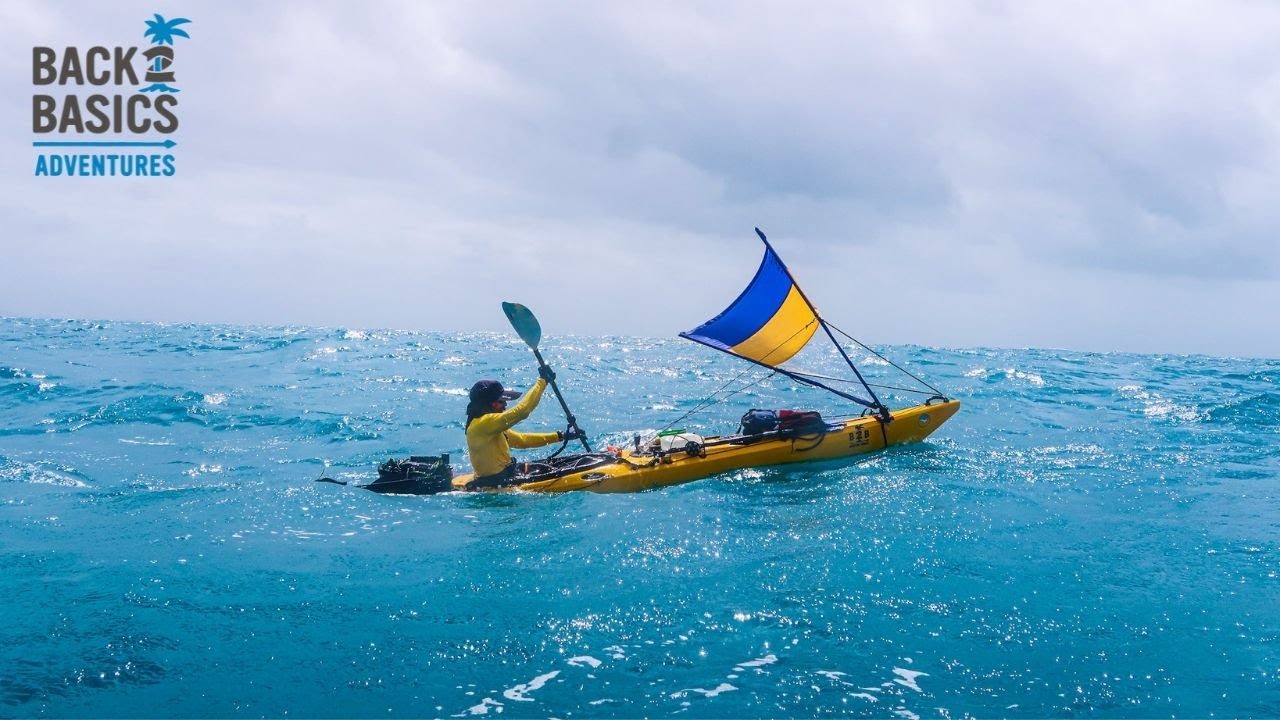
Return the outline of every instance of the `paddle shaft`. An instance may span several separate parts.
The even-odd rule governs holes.
[[[581,431],[576,422],[576,418],[570,410],[559,389],[554,379],[548,382],[563,411],[566,416],[569,429]],[[547,364],[536,347],[531,347],[540,368],[550,368]],[[592,451],[585,437],[579,439],[588,453]]]

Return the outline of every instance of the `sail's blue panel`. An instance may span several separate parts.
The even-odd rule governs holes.
[[[819,327],[817,316],[772,248],[767,246],[765,255],[755,276],[738,298],[716,317],[682,336],[767,365],[778,365],[796,354],[809,340]]]

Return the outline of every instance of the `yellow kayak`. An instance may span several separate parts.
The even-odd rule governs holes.
[[[803,385],[820,388],[862,409],[862,414],[847,420],[825,421],[815,412],[751,410],[743,419],[738,435],[704,437],[678,430],[661,432],[645,445],[637,437],[633,448],[593,452],[540,352],[541,327],[536,317],[522,304],[503,302],[503,311],[520,337],[529,347],[568,421],[565,436],[578,439],[586,452],[508,466],[504,472],[478,479],[471,472],[453,477],[448,456],[414,456],[381,464],[377,481],[360,487],[384,493],[429,494],[448,491],[636,492],[683,483],[739,469],[849,458],[925,439],[956,413],[961,404],[823,319],[796,282],[761,230],[755,229],[766,250],[755,276],[734,302],[717,316],[680,336],[783,375]],[[891,388],[930,396],[924,403],[892,411],[876,394],[835,335],[840,334],[916,381],[921,389]],[[803,349],[820,331],[840,353],[853,378],[835,378],[779,367]],[[826,384],[837,379],[861,385],[863,396]],[[320,480],[345,484],[328,477]]]
[[[872,415],[827,424],[822,430],[809,429],[796,433],[777,431],[757,435],[715,436],[692,440],[664,451],[656,442],[640,449],[575,455],[517,465],[518,474],[510,485],[486,491],[563,492],[585,490],[596,492],[637,492],[691,481],[738,469],[793,463],[823,461],[857,456],[894,446],[923,440],[955,414],[961,405],[957,399],[893,410],[888,424]],[[463,491],[475,475],[468,473],[452,478],[453,489]]]

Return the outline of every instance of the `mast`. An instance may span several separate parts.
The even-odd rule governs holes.
[[[767,249],[773,253],[801,297],[811,310],[826,334],[872,399],[870,402],[858,399],[816,382],[810,383],[831,391],[841,396],[854,400],[879,411],[882,417],[887,417],[889,413],[888,409],[879,399],[850,358],[842,346],[836,339],[819,312],[805,293],[786,264],[771,246],[766,236],[759,228],[755,227],[755,232],[765,245]],[[804,382],[795,375],[786,371],[778,370],[798,381]]]

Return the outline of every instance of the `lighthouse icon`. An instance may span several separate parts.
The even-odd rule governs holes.
[[[176,18],[168,20],[156,13],[154,19],[145,21],[148,28],[143,37],[151,39],[153,45],[142,53],[148,62],[144,78],[150,84],[139,92],[156,92],[175,93],[181,91],[167,83],[175,82],[175,74],[172,69],[174,58],[174,41],[175,37],[190,38],[189,34],[177,26],[192,22],[185,18]]]

